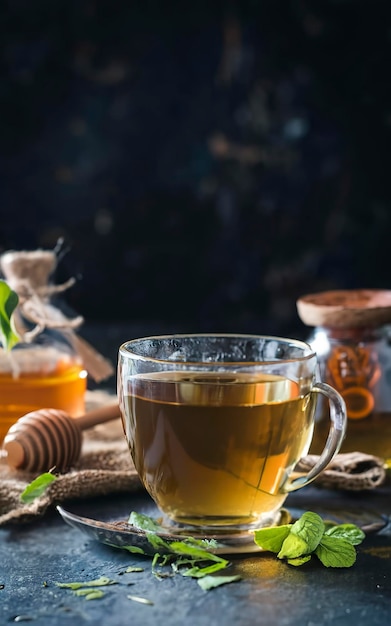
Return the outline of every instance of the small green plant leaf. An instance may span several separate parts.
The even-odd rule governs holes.
[[[20,341],[20,337],[17,334],[12,322],[12,316],[18,304],[19,300],[18,295],[9,286],[5,281],[0,280],[0,339],[3,346],[4,350],[9,351]]]
[[[194,559],[203,560],[210,560],[221,563],[224,563],[224,567],[228,565],[228,561],[217,555],[207,551],[198,541],[191,538],[180,542],[176,541],[169,544],[169,548],[174,554],[190,556]]]
[[[137,573],[145,571],[143,570],[145,569],[141,567],[129,566],[125,569],[124,573],[133,573],[137,572]]]
[[[308,553],[313,552],[319,543],[325,531],[325,526],[321,517],[316,513],[307,511],[292,525],[291,532],[305,541],[308,547],[307,551]]]
[[[340,538],[324,535],[321,541],[314,552],[325,567],[342,568],[352,567],[356,560],[356,551],[354,547],[350,542]]]
[[[288,524],[277,527],[268,527],[261,529],[256,530],[254,533],[254,540],[256,544],[264,550],[272,552],[277,553],[281,550],[283,542],[289,534],[292,524]]]
[[[74,592],[76,596],[84,596],[86,600],[92,600],[99,599],[103,597],[104,597],[105,593],[102,589],[96,589],[86,588],[83,588],[79,589],[74,591]]]
[[[287,563],[290,565],[295,566],[300,566],[311,560],[312,556],[309,554],[304,556],[291,559],[287,559]]]
[[[332,537],[337,538],[344,539],[353,545],[360,545],[365,538],[365,533],[359,528],[353,524],[342,524],[340,525],[336,525],[326,530],[325,534]]]
[[[124,546],[121,548],[130,552],[130,553],[137,554],[146,555],[146,552],[141,548],[137,546],[127,545],[129,546]],[[112,546],[115,547],[117,546]]]
[[[42,474],[28,484],[20,496],[21,501],[27,504],[32,502],[43,494],[51,483],[56,480],[56,476],[49,472],[47,472]]]
[[[56,586],[63,588],[68,588],[74,590],[76,590],[84,588],[99,587],[112,585],[117,583],[116,581],[109,578],[105,576],[101,576],[100,578],[93,580],[85,582],[85,581],[81,582],[77,581],[64,583],[59,582],[55,582]]]
[[[201,568],[197,566],[192,567],[183,572],[182,576],[196,578],[201,578],[214,573],[223,569],[227,566],[227,562],[218,562],[211,565],[207,566]]]
[[[198,584],[203,590],[207,591],[214,588],[227,584],[241,580],[241,575],[234,575],[232,576],[206,576],[197,580]]]
[[[162,528],[160,524],[152,518],[144,514],[132,511],[128,519],[128,523],[138,529],[143,530],[147,532],[151,532],[155,533],[162,532]]]
[[[288,559],[293,559],[304,555],[310,552],[309,547],[306,541],[300,537],[291,532],[290,532],[284,541],[282,545],[281,549],[277,555],[279,559],[287,558]]]

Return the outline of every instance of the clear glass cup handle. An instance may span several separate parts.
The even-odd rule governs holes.
[[[330,416],[330,427],[328,437],[324,449],[317,462],[306,475],[295,478],[285,485],[285,491],[288,492],[294,491],[305,486],[314,480],[327,466],[339,451],[346,432],[347,422],[347,415],[345,402],[340,394],[328,384],[320,382],[316,382],[313,386],[311,392],[323,394],[328,400]]]

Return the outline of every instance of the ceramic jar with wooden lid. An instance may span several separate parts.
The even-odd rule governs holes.
[[[361,451],[387,459],[391,457],[391,346],[388,326],[391,322],[391,291],[371,289],[362,290],[336,290],[304,295],[297,302],[297,311],[302,322],[313,329],[308,341],[318,355],[321,379],[331,385],[340,392],[346,403],[348,418],[348,427],[342,451]],[[318,419],[322,420],[322,407],[320,407]],[[314,453],[317,446],[321,448],[322,443],[314,444]]]

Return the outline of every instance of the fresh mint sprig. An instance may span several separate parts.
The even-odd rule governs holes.
[[[279,559],[285,559],[289,565],[299,566],[311,560],[313,553],[325,567],[343,568],[352,566],[356,560],[356,551],[355,546],[360,544],[365,537],[365,533],[359,528],[353,524],[346,524],[326,526],[321,517],[313,512],[305,512],[295,523],[276,527],[269,527],[254,531],[254,541],[262,549],[276,553]]]
[[[0,340],[5,351],[10,351],[20,340],[20,339],[13,325],[12,316],[19,302],[18,295],[9,286],[5,281],[0,280]]]

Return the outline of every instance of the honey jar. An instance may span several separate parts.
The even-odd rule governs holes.
[[[347,432],[341,451],[346,452],[360,451],[387,459],[391,458],[391,351],[390,338],[391,308],[391,291],[371,289],[327,291],[303,296],[297,301],[297,311],[302,322],[313,328],[308,340],[318,356],[321,380],[329,384],[339,391],[346,403],[348,422]],[[318,410],[319,427],[311,451],[315,453],[322,449],[323,440],[326,435],[327,422],[323,418],[324,408],[321,400]]]
[[[0,444],[12,425],[26,413],[44,408],[60,409],[73,417],[85,413],[85,396],[88,374],[97,382],[113,374],[113,366],[107,361],[75,332],[85,320],[77,314],[71,318],[63,313],[57,296],[73,284],[73,278],[62,285],[53,284],[53,276],[57,263],[56,252],[49,250],[28,251],[9,251],[0,256],[1,278],[18,297],[18,304],[12,315],[12,323],[20,340],[10,350],[0,344]]]

